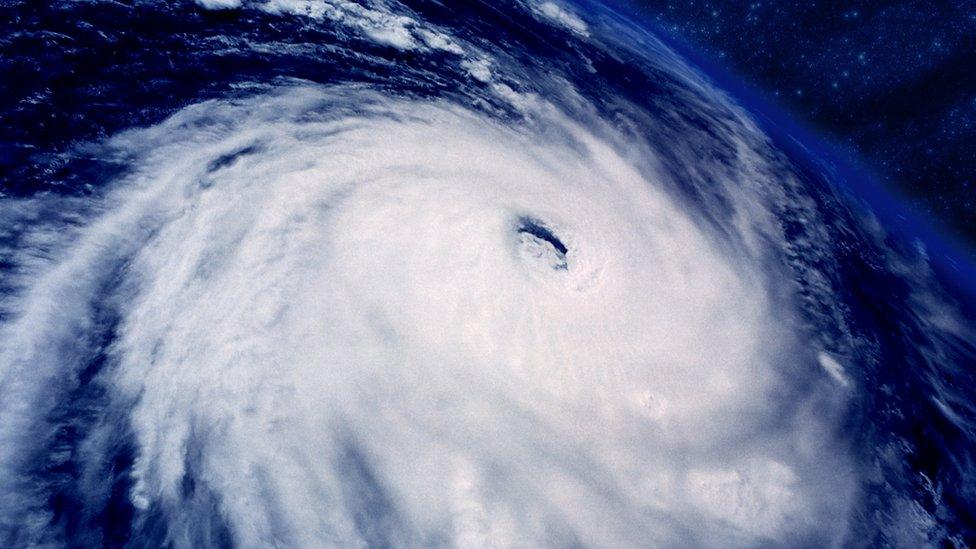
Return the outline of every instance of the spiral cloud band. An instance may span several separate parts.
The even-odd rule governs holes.
[[[386,542],[412,546],[442,537],[459,545],[573,543],[608,545],[737,539],[744,543],[815,533],[845,512],[844,457],[831,453],[821,420],[781,397],[792,343],[768,286],[779,283],[733,255],[663,191],[652,170],[638,168],[610,143],[548,106],[534,111],[532,121],[511,127],[452,105],[388,99],[365,90],[300,87],[236,103],[212,102],[190,108],[157,127],[122,135],[116,143],[137,159],[138,169],[107,199],[110,204],[31,290],[21,319],[7,328],[5,363],[14,367],[51,361],[56,347],[90,329],[76,323],[106,281],[87,273],[115,272],[119,321],[109,355],[119,363],[106,380],[118,400],[129,403],[136,450],[131,497],[138,509],[160,508],[178,526],[173,539],[190,545],[201,528],[200,499],[212,498],[236,540],[245,545]],[[30,390],[5,391],[4,415],[23,411],[16,399]],[[5,427],[5,440],[20,436],[17,422]]]
[[[837,546],[884,528],[902,528],[886,541],[923,540],[936,522],[899,482],[896,459],[867,459],[850,434],[882,405],[864,402],[867,374],[889,351],[881,337],[865,338],[842,292],[841,243],[885,241],[876,220],[844,202],[826,180],[806,177],[742,109],[664,46],[605,11],[585,19],[561,2],[516,3],[505,38],[496,44],[388,2],[206,0],[203,8],[237,10],[292,25],[327,45],[247,42],[266,56],[329,57],[322,81],[287,76],[234,81],[219,93],[172,110],[168,119],[78,147],[117,169],[84,195],[39,194],[0,202],[0,545],[140,544],[176,546],[361,546],[556,547]],[[918,334],[933,334],[912,360],[946,360],[968,335],[954,316],[928,314],[938,297],[922,259],[890,250],[869,256],[878,271],[904,282]],[[551,26],[564,43],[536,56],[515,53],[523,24]],[[942,414],[961,424],[952,399],[940,398]],[[909,444],[896,439],[877,453],[898,456]],[[878,523],[851,525],[875,508]],[[476,23],[509,16],[479,11]]]

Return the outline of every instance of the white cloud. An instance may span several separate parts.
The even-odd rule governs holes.
[[[122,322],[112,353],[119,365],[110,382],[118,397],[137,401],[130,418],[137,445],[133,502],[157,506],[179,524],[195,524],[180,498],[192,446],[195,481],[218,494],[221,513],[242,545],[352,545],[380,536],[408,545],[446,534],[458,544],[482,540],[611,546],[740,540],[743,544],[842,525],[850,488],[845,457],[833,451],[818,416],[794,413],[803,428],[769,428],[769,420],[797,403],[772,400],[789,342],[778,325],[780,314],[767,299],[765,273],[724,253],[648,173],[637,169],[608,140],[553,110],[526,104],[538,124],[512,128],[446,104],[393,101],[366,92],[301,88],[236,104],[213,102],[189,108],[157,127],[126,134],[114,142],[138,160],[132,177],[115,195],[109,213],[81,233],[75,251],[35,284],[22,319],[3,333],[17,338],[3,364],[57,371],[57,345],[85,327],[74,324],[95,297],[99,266],[128,257],[125,285],[134,293],[119,304]],[[567,250],[559,262],[542,238],[525,239],[517,231],[526,216],[546,225]],[[329,116],[315,114],[327,103]]]
[[[556,3],[551,1],[547,1],[536,5],[533,10],[538,14],[551,22],[563,27],[581,36],[589,36],[589,26],[577,15]]]
[[[481,59],[466,60],[461,63],[462,68],[464,68],[471,77],[483,83],[492,81],[491,61],[482,57]]]
[[[197,4],[206,9],[218,10],[219,9],[228,9],[239,8],[243,5],[241,0],[195,0]]]

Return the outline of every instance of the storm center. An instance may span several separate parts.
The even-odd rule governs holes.
[[[540,262],[552,269],[559,270],[568,270],[567,258],[568,248],[554,232],[541,221],[530,217],[519,217],[516,230],[519,238],[519,252],[525,258],[534,262]]]

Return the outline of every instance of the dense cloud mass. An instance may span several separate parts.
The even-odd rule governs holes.
[[[208,1],[203,6],[299,15],[395,50],[447,55],[469,86],[464,93],[424,96],[359,82],[277,81],[187,106],[157,125],[129,130],[91,148],[125,168],[89,198],[44,195],[6,200],[1,209],[9,244],[0,343],[0,537],[15,545],[62,542],[72,533],[103,542],[119,527],[139,539],[188,547],[229,542],[241,546],[677,546],[836,545],[852,541],[871,483],[886,497],[880,527],[902,520],[905,530],[887,539],[922,539],[932,527],[926,510],[885,480],[890,470],[872,462],[848,433],[861,419],[870,351],[838,293],[839,270],[823,211],[837,206],[865,227],[843,230],[880,243],[886,236],[868,214],[847,210],[828,187],[813,189],[748,115],[658,43],[643,53],[646,70],[668,71],[670,101],[643,105],[608,88],[598,99],[563,74],[532,83],[515,78],[529,69],[393,6],[309,1],[248,4]],[[568,6],[547,2],[518,7],[570,43],[595,40],[596,30]],[[886,266],[930,289],[928,275],[894,254]],[[962,341],[970,335],[954,315],[946,315],[938,328]],[[922,288],[913,294],[931,305],[942,294]]]

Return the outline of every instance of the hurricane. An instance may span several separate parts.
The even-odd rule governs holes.
[[[619,5],[580,1],[460,3],[323,0],[202,0],[121,4],[95,1],[56,8],[101,32],[107,45],[135,33],[146,50],[113,63],[88,110],[106,119],[104,135],[77,137],[35,165],[22,165],[0,200],[0,534],[4,546],[333,547],[632,547],[965,546],[973,531],[973,380],[976,352],[969,297],[941,272],[944,264],[909,227],[897,226],[854,178],[806,136],[796,136],[666,43]],[[168,69],[156,56],[178,50]]]

